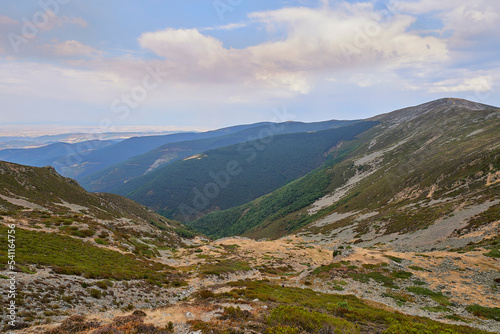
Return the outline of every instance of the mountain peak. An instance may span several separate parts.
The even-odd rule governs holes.
[[[498,110],[497,107],[492,106],[470,101],[465,99],[455,98],[443,98],[418,105],[397,110],[388,113],[379,115],[369,119],[369,120],[380,121],[388,121],[391,123],[399,123],[404,121],[408,121],[424,114],[431,112],[441,112],[456,107],[467,109],[471,111],[487,110],[490,109]]]
[[[434,107],[434,108],[446,106],[450,107],[453,106],[465,107],[465,108],[473,110],[496,109],[495,107],[476,102],[470,101],[465,99],[455,98],[442,98],[426,103],[422,104],[416,107]]]

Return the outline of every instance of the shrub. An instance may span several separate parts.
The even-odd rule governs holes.
[[[496,307],[491,308],[487,307],[480,306],[480,305],[475,304],[466,307],[466,310],[474,315],[474,316],[488,318],[493,319],[497,321],[500,321],[500,308]]]
[[[296,306],[279,306],[273,310],[267,320],[270,325],[274,326],[281,325],[299,328],[308,332],[315,333],[321,330],[322,328],[332,326],[330,327],[338,328],[340,333],[360,333],[359,328],[354,324],[346,320],[337,318],[321,313],[315,311],[311,311],[305,308]]]
[[[439,292],[435,292],[426,288],[414,286],[412,287],[408,287],[407,290],[416,294],[419,295],[429,296],[432,299],[441,305],[446,306],[450,305],[452,304],[448,301],[448,297],[444,296],[443,294]]]
[[[204,289],[206,290],[200,290],[197,294],[200,299],[206,299],[213,298],[215,295],[212,291],[208,290]]]
[[[283,325],[278,325],[280,326],[268,327],[266,333],[269,334],[299,334],[301,330],[295,327],[294,327]]]
[[[405,279],[409,278],[414,275],[410,272],[404,271],[395,271],[397,272],[392,272],[391,275],[395,278]]]
[[[90,296],[96,299],[100,299],[102,296],[102,292],[100,290],[96,289],[90,289]]]
[[[253,316],[252,315],[248,310],[242,310],[239,306],[235,308],[232,306],[228,306],[230,307],[224,307],[224,313],[221,319],[226,320],[230,319],[232,320],[236,320],[240,319],[245,320],[249,319]]]
[[[70,317],[65,320],[57,327],[45,333],[50,334],[58,334],[73,333],[77,333],[85,331],[90,329],[99,327],[100,323],[96,321],[92,320],[87,322],[84,316],[75,315]]]

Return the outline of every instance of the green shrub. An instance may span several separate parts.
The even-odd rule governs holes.
[[[407,267],[413,270],[419,271],[423,271],[425,272],[430,271],[426,269],[421,267],[412,265],[412,266]]]
[[[414,286],[412,287],[408,287],[407,290],[416,294],[419,295],[429,296],[432,299],[441,305],[446,306],[448,306],[452,304],[448,301],[448,297],[444,296],[443,294],[439,292],[435,292],[426,288]]]
[[[358,326],[346,320],[341,319],[301,307],[295,306],[277,306],[268,317],[267,321],[269,325],[274,326],[283,325],[298,328],[310,333],[316,333],[326,327],[334,328],[340,333],[360,333]]]
[[[495,258],[500,258],[500,250],[499,248],[495,248],[493,249],[487,253],[484,253],[485,256],[487,256]]]
[[[474,316],[488,318],[493,319],[497,321],[500,321],[500,308],[496,307],[490,308],[491,307],[486,307],[475,304],[466,307],[466,310],[474,315]]]
[[[386,330],[381,333],[386,334],[433,334],[437,333],[442,334],[456,334],[461,333],[452,329],[446,328],[442,328],[442,326],[436,325],[425,325],[421,323],[415,323],[408,321],[396,321],[392,320],[390,326]]]
[[[108,289],[108,287],[112,287],[114,283],[109,280],[102,280],[104,281],[99,281],[95,283],[96,286],[104,290]]]
[[[90,289],[89,294],[90,292],[90,296],[96,299],[100,299],[102,296],[102,292],[98,289]]]
[[[221,319],[226,320],[230,319],[231,320],[239,320],[239,319],[243,320],[247,320],[251,318],[252,318],[252,314],[247,310],[242,310],[238,305],[236,308],[232,306],[228,306],[230,307],[224,307],[224,313]]]
[[[248,271],[252,269],[247,262],[234,260],[230,259],[231,260],[221,260],[217,262],[208,264],[204,264],[201,268],[201,273],[205,275],[215,275],[219,276],[226,273],[232,273],[240,271]]]
[[[392,272],[391,274],[394,278],[405,279],[409,278],[414,275],[410,272],[404,271],[395,271],[397,272]]]
[[[300,329],[298,328],[284,325],[280,325],[267,328],[266,334],[298,334],[300,333]]]
[[[67,236],[44,232],[30,231],[19,228],[16,231],[16,260],[20,265],[35,264],[51,267],[56,274],[71,275],[82,275],[88,278],[114,279],[123,280],[152,278],[166,283],[171,275],[172,268],[156,262],[144,261],[138,261],[135,256],[97,247],[89,243]],[[7,228],[0,224],[0,235],[7,235]],[[0,255],[7,256],[5,248],[0,250]]]

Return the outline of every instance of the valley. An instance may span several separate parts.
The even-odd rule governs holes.
[[[60,175],[54,167],[32,167],[10,162],[0,162],[0,234],[7,244],[10,226],[15,225],[16,264],[14,273],[4,266],[0,272],[0,279],[7,284],[13,275],[17,283],[17,323],[14,329],[3,320],[3,330],[18,333],[270,333],[500,333],[500,109],[451,97],[353,122],[288,123],[286,133],[255,139],[254,135],[270,124],[249,125],[212,132],[129,139],[127,144],[110,144],[91,153],[97,163],[80,175],[98,175],[93,186],[112,185],[117,194],[86,191],[77,181]],[[196,206],[193,190],[202,193],[210,183],[219,186],[217,195],[206,196],[206,206]],[[168,150],[177,150],[175,161],[158,162]],[[127,164],[131,161],[144,163],[133,173]],[[0,252],[5,264],[9,254],[5,247]],[[128,144],[134,149],[121,157]],[[93,174],[100,163],[101,174]],[[182,211],[189,206],[193,212]]]

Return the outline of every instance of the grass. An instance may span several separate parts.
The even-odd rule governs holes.
[[[391,298],[395,301],[398,306],[400,306],[405,303],[413,300],[410,296],[405,294],[400,293],[388,292],[387,292],[382,294],[383,297],[387,297]]]
[[[333,269],[341,268],[341,264],[339,263],[330,263],[332,264],[325,265],[321,265],[321,266],[314,269],[311,273],[313,275],[320,275],[324,273],[326,273],[332,270]]]
[[[398,263],[402,263],[403,259],[398,257],[386,255],[382,255],[385,257],[393,261]]]
[[[500,321],[500,309],[499,307],[495,307],[491,308],[478,305],[474,304],[476,305],[471,305],[466,307],[466,310],[473,314],[474,316],[492,319],[498,321]]]
[[[408,287],[407,290],[418,295],[428,296],[429,297],[439,304],[443,306],[447,306],[451,305],[451,304],[448,299],[450,299],[442,294],[442,293],[433,291],[423,287],[414,286],[412,287]]]
[[[155,262],[141,260],[134,256],[96,247],[89,243],[71,237],[50,233],[30,231],[19,228],[16,231],[16,260],[20,265],[33,264],[50,267],[58,274],[79,275],[91,278],[111,278],[119,280],[144,279],[151,279],[164,283],[168,283],[170,279],[178,280],[178,276],[171,267]],[[4,240],[8,229],[0,224],[0,234]],[[6,252],[3,248],[0,253],[6,259]]]
[[[430,271],[426,269],[418,266],[417,266],[414,265],[410,266],[407,268],[418,271],[423,271],[425,272]]]
[[[407,279],[413,276],[414,275],[410,272],[404,271],[395,271],[397,272],[392,272],[391,275],[395,278],[403,279]]]
[[[267,319],[267,323],[272,326],[285,326],[305,331],[309,333],[316,333],[326,328],[331,328],[340,333],[360,333],[359,326],[356,325],[349,321],[319,312],[310,310],[306,308],[298,306],[286,306],[282,305],[273,309]]]
[[[200,268],[200,272],[204,275],[215,275],[219,276],[223,274],[232,273],[240,271],[248,271],[252,269],[247,262],[230,259],[226,260],[222,260],[213,263],[205,264]]]
[[[445,306],[441,305],[437,305],[439,306],[430,306],[422,308],[422,310],[424,310],[435,313],[444,312],[451,312],[451,310]]]
[[[297,328],[301,324],[310,330],[309,333],[315,333],[315,324],[322,321],[329,322],[331,318],[345,320],[357,327],[350,327],[344,332],[349,333],[357,328],[364,333],[381,332],[390,334],[413,333],[487,333],[480,330],[464,326],[451,325],[437,322],[427,318],[406,315],[377,308],[368,304],[352,295],[338,295],[321,293],[308,289],[285,287],[262,281],[239,281],[228,284],[237,289],[221,294],[217,294],[215,298],[235,300],[242,298],[250,301],[256,298],[269,305],[274,305],[279,311],[271,312],[268,324],[273,328],[282,326],[283,332],[274,331],[271,333],[298,333],[292,328]],[[305,324],[303,319],[309,319]]]
[[[394,284],[394,280],[390,277],[386,276],[379,272],[369,272],[367,273],[349,273],[349,275],[352,279],[365,283],[367,283],[372,279],[377,282],[383,284],[383,286],[396,289],[400,288],[398,286]]]
[[[486,256],[487,256],[495,258],[500,258],[500,248],[498,247],[497,247],[486,253],[483,254]]]

